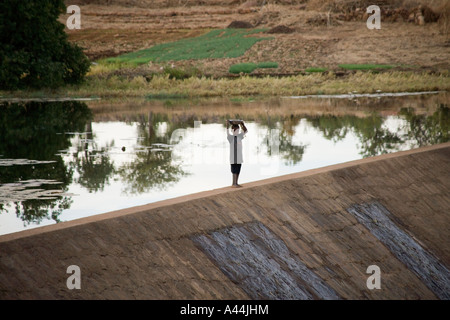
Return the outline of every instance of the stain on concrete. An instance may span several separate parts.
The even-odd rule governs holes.
[[[405,232],[399,225],[394,222],[395,217],[379,202],[354,205],[347,210],[356,217],[358,221],[369,229],[374,236],[388,247],[391,252],[411,270],[441,299],[450,300],[450,271],[432,254],[423,247],[412,237]]]
[[[220,269],[232,281],[237,284],[253,299],[298,300],[307,300],[318,299],[335,300],[339,298],[335,291],[324,283],[314,272],[309,269],[292,253],[281,239],[260,222],[253,222],[218,230],[206,235],[193,236],[193,240]]]

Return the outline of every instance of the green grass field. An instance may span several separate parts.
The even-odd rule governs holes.
[[[214,58],[234,58],[242,55],[252,46],[259,41],[273,39],[270,37],[256,37],[251,35],[264,31],[264,29],[217,29],[195,38],[183,39],[178,41],[156,45],[150,48],[129,53],[116,57],[106,59],[105,62],[116,63],[128,63],[134,65],[144,64],[152,61],[156,62]]]

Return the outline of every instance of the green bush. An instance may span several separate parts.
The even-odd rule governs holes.
[[[278,68],[278,63],[274,62],[260,62],[262,63],[258,63],[257,67],[260,68]]]
[[[235,64],[230,66],[229,71],[231,73],[238,74],[242,72],[243,73],[250,73],[254,71],[255,69],[260,68],[278,68],[278,63],[274,62],[263,62],[259,63],[241,63]]]
[[[231,73],[238,74],[242,72],[243,73],[250,73],[254,71],[257,67],[257,64],[255,63],[238,63],[240,64],[235,64],[230,66],[229,71]]]
[[[29,88],[37,88],[48,87],[53,88],[67,84],[78,83],[82,81],[90,66],[90,62],[79,47],[68,42],[67,36],[64,30],[64,25],[58,21],[59,16],[64,13],[66,8],[63,0],[56,0],[52,1],[44,0],[23,1],[17,0],[1,0],[0,5],[0,88],[10,90]]]
[[[329,69],[326,68],[314,67],[310,67],[305,70],[305,71],[310,73],[315,72],[325,72]]]

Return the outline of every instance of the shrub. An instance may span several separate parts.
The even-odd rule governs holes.
[[[278,63],[274,62],[260,62],[262,63],[258,63],[257,67],[260,68],[278,68]]]
[[[79,47],[68,42],[67,36],[64,30],[64,25],[57,20],[65,10],[64,0],[51,1],[43,0],[26,1],[10,0],[1,0],[0,5],[0,88],[11,90],[26,88],[58,87],[67,83],[78,83],[82,81],[90,66],[90,62]]]
[[[230,66],[229,71],[231,73],[238,74],[242,72],[243,73],[250,73],[254,71],[257,67],[257,64],[255,63],[238,63],[240,64],[235,64]]]
[[[325,72],[329,70],[326,68],[314,67],[310,67],[305,70],[305,71],[310,73],[315,72]]]
[[[259,63],[243,63],[235,64],[230,66],[229,71],[231,73],[238,74],[242,72],[243,73],[250,73],[254,71],[255,69],[260,68],[278,68],[278,63],[274,62],[263,62]]]

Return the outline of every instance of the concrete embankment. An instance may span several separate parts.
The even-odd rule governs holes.
[[[450,299],[450,250],[449,241],[450,219],[450,143],[446,143],[332,166],[247,184],[241,189],[224,188],[21,232],[0,237],[0,299]],[[73,278],[66,268],[78,265],[80,278]],[[70,290],[67,285],[67,279],[82,287]]]

